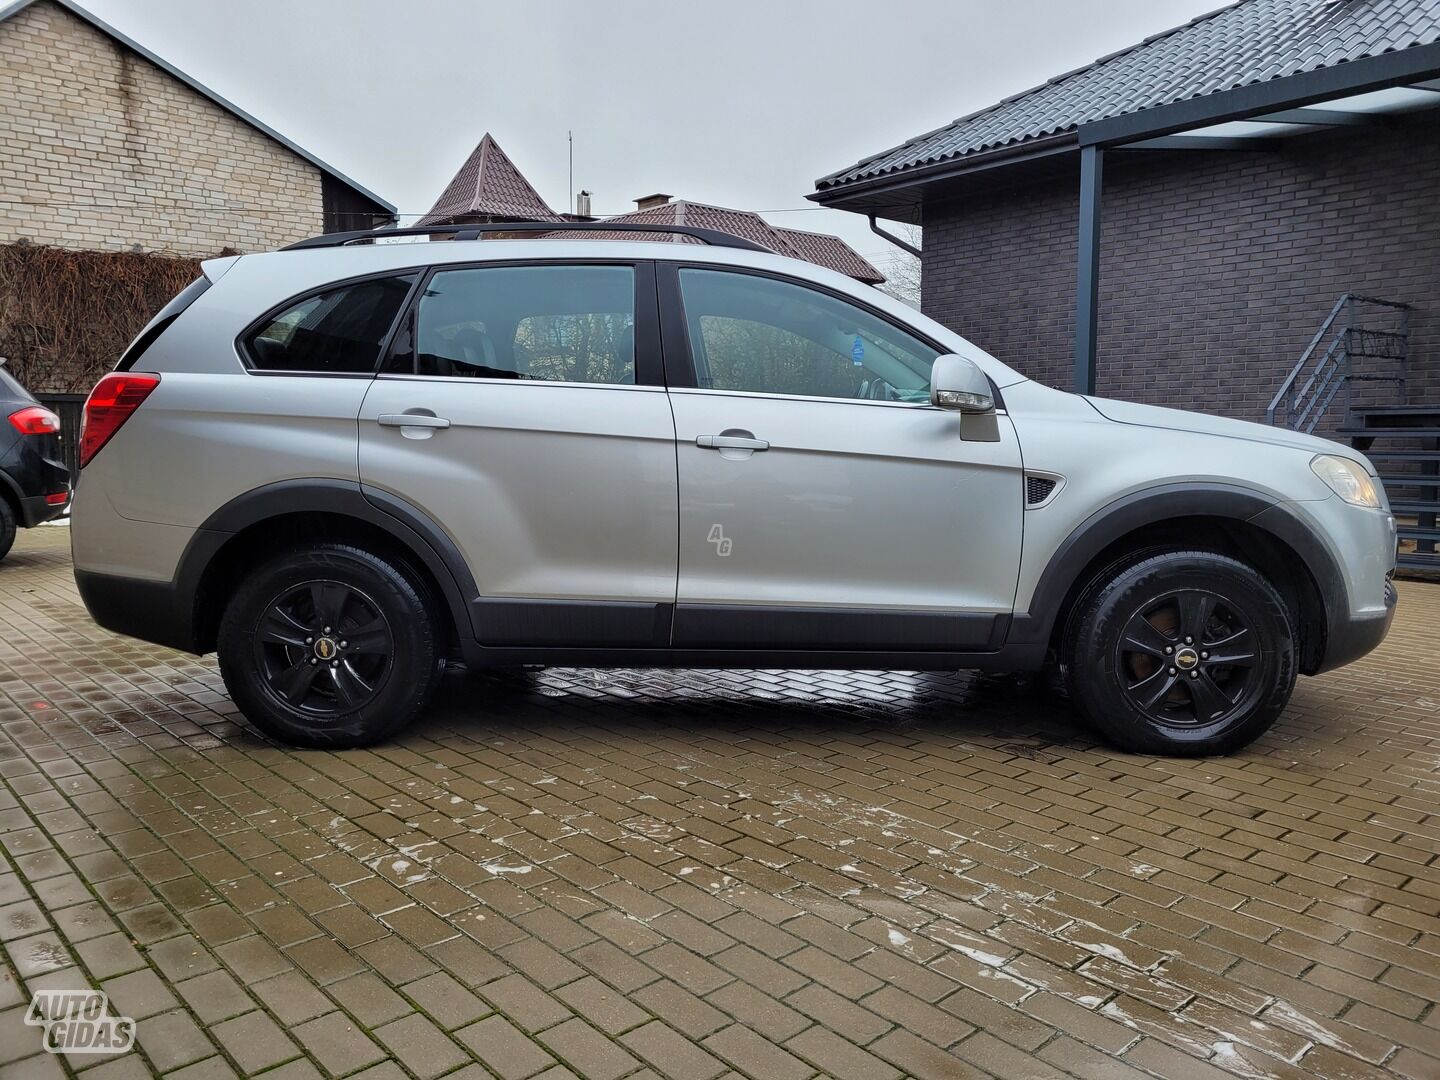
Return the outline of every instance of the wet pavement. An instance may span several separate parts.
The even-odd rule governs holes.
[[[1056,698],[1013,680],[913,673],[548,671],[501,679],[450,672],[427,719],[396,741],[364,752],[297,752],[265,742],[238,719],[212,662],[106,634],[89,621],[74,592],[64,527],[24,532],[0,575],[0,1080],[81,1070],[94,1080],[149,1076],[581,1077],[876,1077],[1440,1078],[1440,586],[1403,582],[1397,624],[1383,649],[1353,667],[1302,682],[1280,723],[1251,748],[1226,759],[1168,760],[1118,754],[1095,741]],[[131,1053],[48,1055],[25,1015],[34,991],[101,988],[113,1013],[137,1021]]]

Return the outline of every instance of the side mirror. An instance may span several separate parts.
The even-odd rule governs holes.
[[[937,357],[932,366],[930,400],[934,407],[960,413],[960,434],[962,440],[977,442],[1000,442],[999,426],[991,384],[981,369],[973,361],[958,355],[948,354]]]
[[[967,414],[991,413],[995,408],[989,380],[974,362],[960,355],[948,354],[937,357],[932,366],[930,396],[931,404],[938,408],[956,411]]]

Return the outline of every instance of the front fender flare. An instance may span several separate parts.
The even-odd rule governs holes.
[[[1337,615],[1348,611],[1346,587],[1338,559],[1326,540],[1278,499],[1253,489],[1217,483],[1178,483],[1135,491],[1099,509],[1074,529],[1054,552],[1040,577],[1026,611],[1013,617],[1006,644],[1046,645],[1050,641],[1056,621],[1069,594],[1091,562],[1111,544],[1137,529],[1177,518],[1204,517],[1227,519],[1259,527],[1292,549],[1301,558],[1317,586],[1326,611],[1325,628],[1327,635]]]

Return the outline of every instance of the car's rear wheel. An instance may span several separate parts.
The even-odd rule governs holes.
[[[1116,571],[1098,583],[1082,603],[1078,619],[1072,621],[1068,647],[1070,684],[1074,698],[1089,721],[1117,746],[1137,752],[1190,756],[1226,753],[1250,743],[1271,726],[1288,701],[1297,676],[1294,636],[1286,604],[1273,586],[1253,568],[1233,558],[1208,552],[1172,552],[1152,555]]]
[[[218,638],[219,666],[232,697],[252,724],[267,734],[295,745],[337,748],[369,745],[405,727],[421,712],[433,691],[440,665],[438,635],[424,599],[423,583],[411,569],[350,545],[324,544],[278,557],[254,570],[243,582],[224,612]]]
[[[0,561],[10,552],[16,538],[18,525],[16,515],[5,498],[0,496]]]

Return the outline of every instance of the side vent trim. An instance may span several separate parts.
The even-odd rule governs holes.
[[[1055,474],[1026,471],[1025,477],[1025,508],[1029,510],[1038,509],[1048,504],[1053,500],[1064,485],[1064,477]]]

